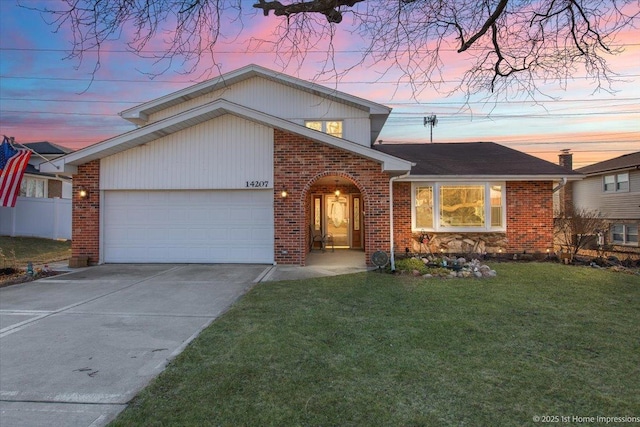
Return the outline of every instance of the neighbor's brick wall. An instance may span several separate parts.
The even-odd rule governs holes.
[[[507,213],[507,246],[506,251],[510,253],[537,252],[545,253],[547,249],[553,248],[553,181],[548,181],[535,182],[506,182]]]
[[[468,240],[466,247],[474,245],[471,243],[481,242],[480,248],[484,248],[488,252],[496,252],[500,249],[508,253],[530,253],[537,252],[546,253],[546,249],[552,248],[553,238],[553,209],[552,182],[506,182],[507,214],[507,233],[499,233],[427,233],[433,238],[435,243],[429,248],[436,251],[440,249],[448,250],[461,245],[446,245],[445,242],[456,236]],[[424,245],[421,249],[416,240],[419,233],[414,234],[411,230],[411,183],[394,183],[394,236],[396,253],[403,253],[407,247],[413,252],[428,250]]]
[[[309,245],[309,229],[311,206],[309,195],[312,184],[318,179],[325,176],[341,176],[353,180],[361,192],[364,203],[365,219],[365,253],[368,264],[373,252],[377,250],[389,251],[389,175],[382,172],[381,164],[358,156],[342,150],[321,144],[301,136],[274,129],[274,205],[275,227],[275,261],[280,264],[293,264],[304,265]],[[289,196],[283,200],[279,195],[283,188],[287,189]]]
[[[50,198],[61,198],[62,196],[62,181],[56,180],[48,180],[47,186],[48,188],[48,192],[47,197]]]
[[[99,227],[100,205],[99,177],[100,175],[100,160],[95,160],[88,163],[78,166],[78,173],[73,176],[73,186],[72,195],[73,199],[72,208],[72,257],[88,256],[88,261],[91,265],[99,262]],[[85,199],[78,198],[78,190],[81,186],[88,190],[88,195]]]

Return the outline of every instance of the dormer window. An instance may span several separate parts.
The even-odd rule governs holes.
[[[343,121],[339,120],[329,121],[320,121],[317,120],[313,121],[305,121],[305,126],[308,128],[323,132],[335,137],[342,138],[343,136]]]

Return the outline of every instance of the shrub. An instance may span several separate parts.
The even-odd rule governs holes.
[[[411,272],[416,270],[422,274],[428,274],[428,269],[424,262],[418,258],[403,258],[405,259],[400,259],[395,262],[397,272],[398,271],[406,271]]]

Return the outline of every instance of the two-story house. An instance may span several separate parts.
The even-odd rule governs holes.
[[[640,152],[635,152],[580,168],[575,171],[585,175],[583,180],[571,183],[571,199],[575,207],[599,212],[607,219],[608,229],[605,234],[605,244],[612,246],[612,250],[619,254],[636,255],[640,254],[638,235],[640,223]]]
[[[389,253],[419,250],[426,240],[432,250],[454,253],[462,250],[491,253],[544,252],[553,246],[552,194],[555,183],[582,177],[554,164],[493,143],[380,145],[375,143],[392,109],[382,105],[261,67],[251,65],[121,112],[121,117],[138,125],[137,129],[82,149],[42,166],[44,170],[73,173],[73,256],[94,263],[148,262],[187,263],[271,263],[303,265],[318,236],[330,236],[334,248],[363,251],[368,264],[376,250]]]

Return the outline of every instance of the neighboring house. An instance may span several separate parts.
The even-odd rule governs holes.
[[[575,207],[600,212],[607,219],[608,227],[604,236],[606,245],[611,246],[612,251],[624,254],[640,254],[638,235],[640,224],[640,152],[635,152],[577,169],[576,171],[586,176],[584,180],[571,184],[571,199]]]
[[[552,194],[555,182],[582,177],[562,167],[492,143],[397,145],[373,145],[391,111],[388,107],[253,65],[126,110],[120,116],[140,126],[134,130],[67,155],[42,168],[50,171],[59,170],[73,174],[73,262],[86,257],[89,263],[152,262],[227,263],[270,263],[304,265],[316,237],[331,234],[334,247],[364,250],[368,264],[374,251],[421,250],[416,240],[428,233],[430,245],[451,253],[462,249],[498,253],[545,252],[553,243]]]
[[[40,142],[25,143],[23,146],[28,148],[34,152],[31,157],[23,178],[19,196],[25,197],[44,198],[61,198],[70,199],[72,188],[70,176],[64,176],[39,172],[40,164],[72,152],[72,150],[46,141]]]
[[[55,169],[50,173],[40,172],[40,167],[54,159],[73,151],[69,149],[46,141],[21,144],[24,146],[16,145],[18,149],[28,148],[33,152],[31,156],[23,177],[19,195],[15,207],[0,207],[0,235],[38,237],[54,239],[71,239],[71,203],[72,191],[71,174],[66,175],[60,170]]]

